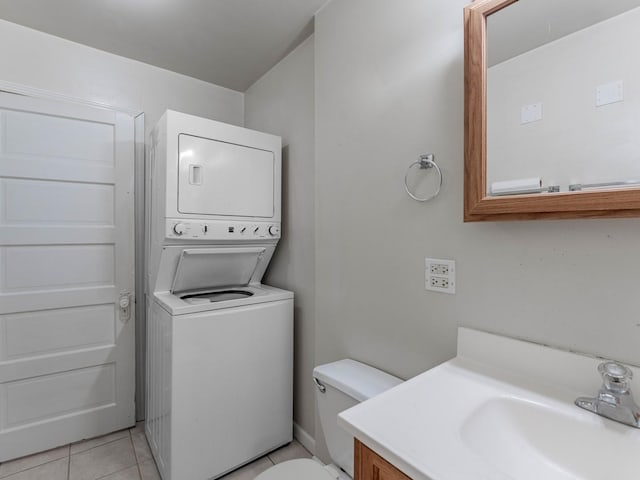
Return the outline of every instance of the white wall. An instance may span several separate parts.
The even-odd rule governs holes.
[[[72,42],[8,22],[0,20],[0,57],[2,61],[0,80],[12,82],[62,94],[85,100],[144,111],[147,132],[153,127],[165,109],[173,109],[238,125],[243,125],[243,94],[182,75]]]
[[[637,46],[640,41],[640,7],[491,67],[488,72],[487,185],[494,181],[542,176],[544,185],[560,185],[563,192],[571,184],[640,179],[640,141],[637,136],[640,126],[640,69]],[[596,87],[616,81],[624,81],[624,102],[596,107]],[[532,123],[521,125],[521,107],[538,102],[542,103],[543,119]]]
[[[245,99],[245,122],[247,127],[279,135],[283,137],[283,224],[282,237],[264,280],[265,283],[295,291],[294,328],[294,422],[312,438],[315,433],[315,388],[312,381],[312,372],[314,365],[315,247],[314,155],[314,42],[312,36],[246,91]]]
[[[11,23],[0,20],[0,57],[2,61],[0,72],[0,81],[10,82],[87,101],[111,105],[115,107],[141,111],[145,112],[145,131],[149,133],[166,108],[243,126],[244,111],[243,94],[182,75],[88,47]],[[142,308],[137,308],[138,316],[136,320],[137,394],[136,404],[137,418],[144,418],[144,389],[145,321]],[[137,218],[143,219],[142,204],[136,200]],[[144,302],[142,291],[137,291],[137,302]],[[136,256],[143,256],[141,249],[137,244]],[[140,271],[139,258],[136,266]]]
[[[543,221],[463,224],[462,219],[463,169],[463,8],[469,0],[334,0],[317,15],[315,32],[316,110],[316,364],[350,356],[405,378],[419,373],[455,355],[456,327],[462,325],[640,364],[640,330],[638,286],[640,282],[640,219]],[[441,195],[430,203],[420,204],[407,197],[402,184],[406,167],[424,152],[433,151],[445,177]],[[452,296],[424,291],[424,256],[457,260],[457,294]]]

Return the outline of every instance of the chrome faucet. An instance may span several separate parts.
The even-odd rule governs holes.
[[[585,397],[580,397],[575,400],[575,404],[580,407],[607,418],[636,428],[640,428],[640,407],[635,403],[630,390],[630,381],[633,376],[632,371],[627,367],[621,364],[612,361],[601,363],[598,368],[604,382],[595,398]]]

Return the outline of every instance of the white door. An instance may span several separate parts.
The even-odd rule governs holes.
[[[112,111],[0,93],[0,461],[6,460],[130,426],[134,423],[134,208],[134,123],[130,116]],[[120,300],[131,305],[120,308]]]

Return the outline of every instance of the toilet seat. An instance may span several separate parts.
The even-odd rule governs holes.
[[[256,477],[255,480],[328,480],[337,478],[316,461],[309,459],[297,459],[280,463],[270,468]]]

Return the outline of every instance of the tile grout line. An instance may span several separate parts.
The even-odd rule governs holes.
[[[142,480],[142,475],[140,467],[140,464],[138,456],[137,451],[133,442],[133,435],[131,431],[131,429],[129,429],[129,435],[131,442],[134,454],[134,456],[136,460],[136,465],[139,477],[140,480]],[[145,436],[145,440],[146,442],[146,438]]]
[[[71,453],[70,448],[71,450],[71,444],[67,445],[68,451],[67,461],[68,459],[67,466],[67,480],[70,480],[70,473],[71,457]]]
[[[100,477],[95,478],[94,480],[101,480],[108,477],[116,474],[127,470],[134,466],[132,465],[133,466],[123,468],[123,469],[112,472],[107,474]]]
[[[138,464],[138,460],[137,456],[135,452],[135,448],[133,444],[131,432],[132,431],[128,430],[131,447],[134,453],[134,457],[136,460],[136,466],[138,473],[141,478],[140,471]],[[133,465],[132,465],[128,467],[125,467],[120,470],[115,471],[102,476],[95,479],[93,480],[100,480],[120,472],[130,469]],[[122,440],[126,438],[125,436],[118,440]],[[114,443],[112,442],[107,442],[110,443]]]
[[[115,439],[72,454],[71,451],[71,446],[86,441],[94,440],[97,437],[67,444],[57,448],[66,447],[67,453],[65,456],[23,469],[10,474],[0,477],[0,479],[9,479],[13,476],[32,470],[57,461],[63,460],[66,455],[67,462],[67,469],[66,480],[70,480],[71,460],[71,456],[82,454],[103,446],[125,439],[127,435],[123,435],[121,438]],[[142,478],[142,475],[139,466],[137,453],[133,444],[131,429],[126,429],[130,442],[136,460],[136,464],[140,478]],[[32,455],[37,455],[44,452],[38,452]],[[10,462],[0,462],[1,465]]]
[[[23,473],[26,472],[42,467],[51,463],[58,462],[64,459],[64,457],[60,457],[60,458],[48,461],[41,464],[35,465],[32,466],[22,470],[0,477],[0,479],[7,480],[11,480],[11,477],[14,477]]]
[[[94,446],[85,450],[82,450],[78,452],[71,454],[70,452],[70,456],[79,455],[79,454],[83,454],[90,451],[95,449],[115,442],[120,441],[126,438],[126,436],[122,436],[122,437],[102,443]],[[84,441],[90,441],[96,439],[94,438],[95,439],[91,439],[83,440]],[[74,444],[70,444],[69,446],[70,446]],[[95,438],[99,438],[101,437],[97,437]],[[81,442],[77,442],[75,443],[79,443]]]
[[[64,455],[63,457],[56,458],[36,464],[26,468],[7,474],[0,474],[0,480],[9,478],[17,474],[40,467],[44,465],[64,459]],[[2,462],[0,462],[0,467],[3,465],[13,463],[11,462],[19,461],[35,456],[49,452],[49,451],[61,449],[64,447],[69,447],[70,443],[65,445],[60,445],[60,446],[45,450],[21,457],[16,458]],[[67,452],[67,457],[69,454]]]
[[[115,439],[95,446],[88,449],[84,450],[71,454],[70,450],[71,444],[69,444],[69,452],[68,473],[67,480],[70,480],[70,476],[71,456],[84,454],[98,448],[123,440],[127,438],[127,435],[125,435],[120,438]],[[136,465],[137,463],[137,457],[135,454],[135,449],[132,442],[130,429],[126,429],[132,448],[134,452],[134,458],[136,458]],[[119,472],[131,467],[126,467],[125,469],[117,471]],[[105,476],[107,476],[118,472],[113,472]],[[88,439],[84,441],[89,441],[94,439]],[[103,479],[104,477],[98,477]],[[99,436],[95,438],[100,438]],[[80,443],[79,441],[75,443]],[[99,480],[98,478],[94,480]]]

